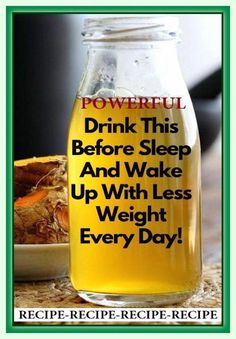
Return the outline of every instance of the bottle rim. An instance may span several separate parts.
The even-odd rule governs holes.
[[[84,29],[82,33],[84,43],[95,42],[109,42],[156,41],[163,41],[178,40],[180,35],[179,24],[179,20],[176,16],[158,15],[137,15],[133,16],[129,15],[117,14],[117,17],[106,15],[86,18],[84,21]]]

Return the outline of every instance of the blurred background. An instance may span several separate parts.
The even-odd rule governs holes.
[[[65,154],[68,124],[73,103],[86,60],[86,47],[82,43],[81,32],[85,15],[75,14],[14,14],[14,21],[14,143],[14,153],[15,159],[19,159],[50,154]],[[221,14],[183,14],[179,16],[182,33],[182,41],[178,46],[179,61],[195,108],[199,127],[202,149],[203,216],[204,262],[219,262],[221,258],[221,139],[220,131],[221,121]]]

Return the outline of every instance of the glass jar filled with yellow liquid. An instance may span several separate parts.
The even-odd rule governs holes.
[[[180,302],[192,295],[198,286],[201,276],[201,205],[200,150],[198,129],[193,107],[179,67],[175,43],[179,40],[178,18],[158,15],[147,16],[139,15],[133,16],[116,14],[115,18],[107,15],[85,19],[84,41],[88,46],[88,59],[74,105],[69,129],[68,144],[68,172],[70,239],[70,277],[74,287],[85,300],[102,305],[113,306],[150,306],[170,304]]]

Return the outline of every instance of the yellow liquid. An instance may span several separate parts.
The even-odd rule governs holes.
[[[191,291],[195,289],[199,281],[201,273],[200,194],[200,150],[198,133],[196,123],[187,110],[143,109],[111,109],[108,104],[104,109],[81,109],[81,102],[78,97],[74,104],[68,139],[68,177],[69,199],[70,237],[70,277],[75,290],[102,293],[131,294],[159,294]],[[180,167],[184,173],[178,178],[151,178],[146,176],[129,178],[121,164],[121,177],[92,177],[86,174],[83,178],[79,176],[84,165],[88,160],[94,168],[102,166],[108,168],[114,165],[117,160],[122,164],[127,161],[131,163],[135,161],[141,163],[146,160],[149,166],[158,167],[160,161],[164,162],[167,167]],[[122,184],[135,185],[140,182],[141,188],[151,192],[152,184],[158,184],[158,190],[160,194],[167,189],[191,189],[192,198],[188,200],[154,200],[150,194],[148,199],[115,199],[105,200],[101,186],[104,182],[108,186],[113,183],[117,185]],[[146,211],[148,205],[152,205],[152,210],[158,211],[163,207],[167,213],[167,222],[149,221],[145,226],[136,226],[133,221],[122,222],[118,220],[111,222],[100,222],[95,207],[99,206],[119,206],[119,211],[130,211],[130,206],[134,206],[134,211]],[[84,145],[95,145],[97,139],[103,139],[103,144],[112,145],[133,145],[136,151],[134,155],[128,156],[123,154],[115,155],[72,155],[72,139],[81,139]],[[89,133],[84,132],[84,117],[94,117],[99,123],[106,123],[110,116],[115,124],[123,122],[125,117],[129,117],[131,122],[136,124],[137,133]],[[179,161],[178,155],[138,155],[139,144],[142,139],[155,139],[158,145],[190,145],[192,150],[190,154]],[[123,248],[124,242],[121,238],[117,243],[108,244],[100,243],[80,244],[80,228],[91,228],[90,233],[98,234],[103,233],[118,234],[123,233],[135,235],[127,249]],[[156,244],[152,242],[143,245],[138,242],[139,229],[143,227],[147,228],[154,233],[177,233],[178,227],[182,227],[182,244],[175,241],[170,248],[165,248],[166,244]],[[158,122],[163,122],[167,116],[170,124],[174,122],[178,124],[179,133],[143,133],[143,124],[139,122],[141,117],[157,117]],[[71,197],[71,184],[79,186],[84,183],[87,189],[96,189],[99,197],[86,205],[84,199],[76,200]]]

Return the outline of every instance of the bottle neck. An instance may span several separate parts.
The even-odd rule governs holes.
[[[126,97],[153,96],[186,96],[187,89],[183,80],[178,61],[176,49],[176,43],[173,41],[157,41],[159,42],[131,43],[113,43],[109,42],[105,43],[94,43],[89,45],[87,66],[84,73],[78,93],[78,96],[99,96],[103,97],[120,96]]]

